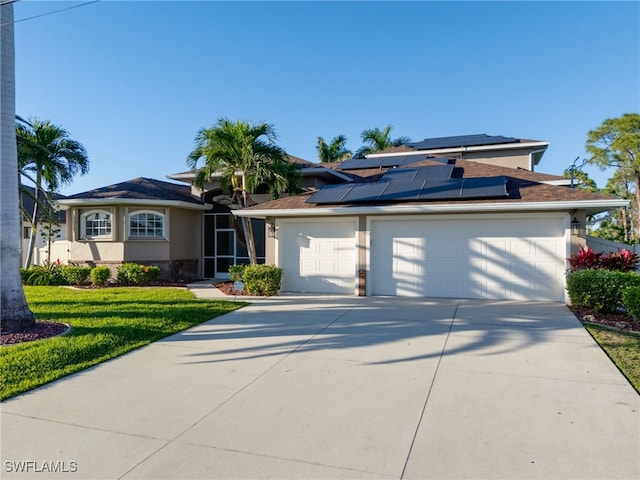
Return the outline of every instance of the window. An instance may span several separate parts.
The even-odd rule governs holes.
[[[31,233],[31,227],[25,226],[23,226],[23,238],[26,239],[30,239]]]
[[[112,232],[111,225],[111,214],[109,211],[101,210],[92,210],[81,215],[81,235],[83,238],[110,237]]]
[[[129,237],[134,238],[144,237],[151,238],[164,238],[165,222],[165,215],[152,211],[139,211],[130,215],[129,220]]]

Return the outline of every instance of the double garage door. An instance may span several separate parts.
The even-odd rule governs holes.
[[[443,217],[408,217],[404,218],[370,217],[367,222],[368,239],[363,241],[367,259],[367,295],[375,295],[544,300],[563,301],[565,260],[567,256],[566,215],[492,216],[467,215]],[[285,223],[281,225],[280,263],[285,269],[284,290],[295,292],[336,293],[354,294],[356,290],[357,250],[356,220],[345,221]]]

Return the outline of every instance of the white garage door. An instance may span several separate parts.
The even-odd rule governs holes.
[[[533,216],[521,215],[507,218],[485,217],[462,217],[457,219],[385,220],[371,219],[370,224],[371,239],[369,292],[374,295],[422,296],[469,298],[548,300],[564,301],[564,277],[566,250],[565,216]]]
[[[279,264],[284,268],[283,291],[294,292],[329,293],[337,293],[353,295],[355,291],[356,267],[355,220],[301,222],[295,221],[279,223]]]

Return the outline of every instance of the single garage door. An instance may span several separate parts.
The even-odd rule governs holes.
[[[565,259],[567,255],[565,216],[529,216],[523,215],[510,217],[476,216],[392,220],[370,219],[371,244],[369,293],[376,295],[420,296],[499,299],[527,299],[561,301],[565,299],[564,284]]]
[[[355,219],[348,220],[303,222],[299,221],[280,222],[279,227],[279,265],[284,268],[283,291],[294,292],[354,294],[356,274]]]

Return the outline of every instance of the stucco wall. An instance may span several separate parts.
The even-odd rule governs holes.
[[[509,150],[505,151],[483,152],[466,152],[459,155],[459,158],[465,160],[471,160],[503,167],[516,168],[531,169],[529,151],[523,150]]]

